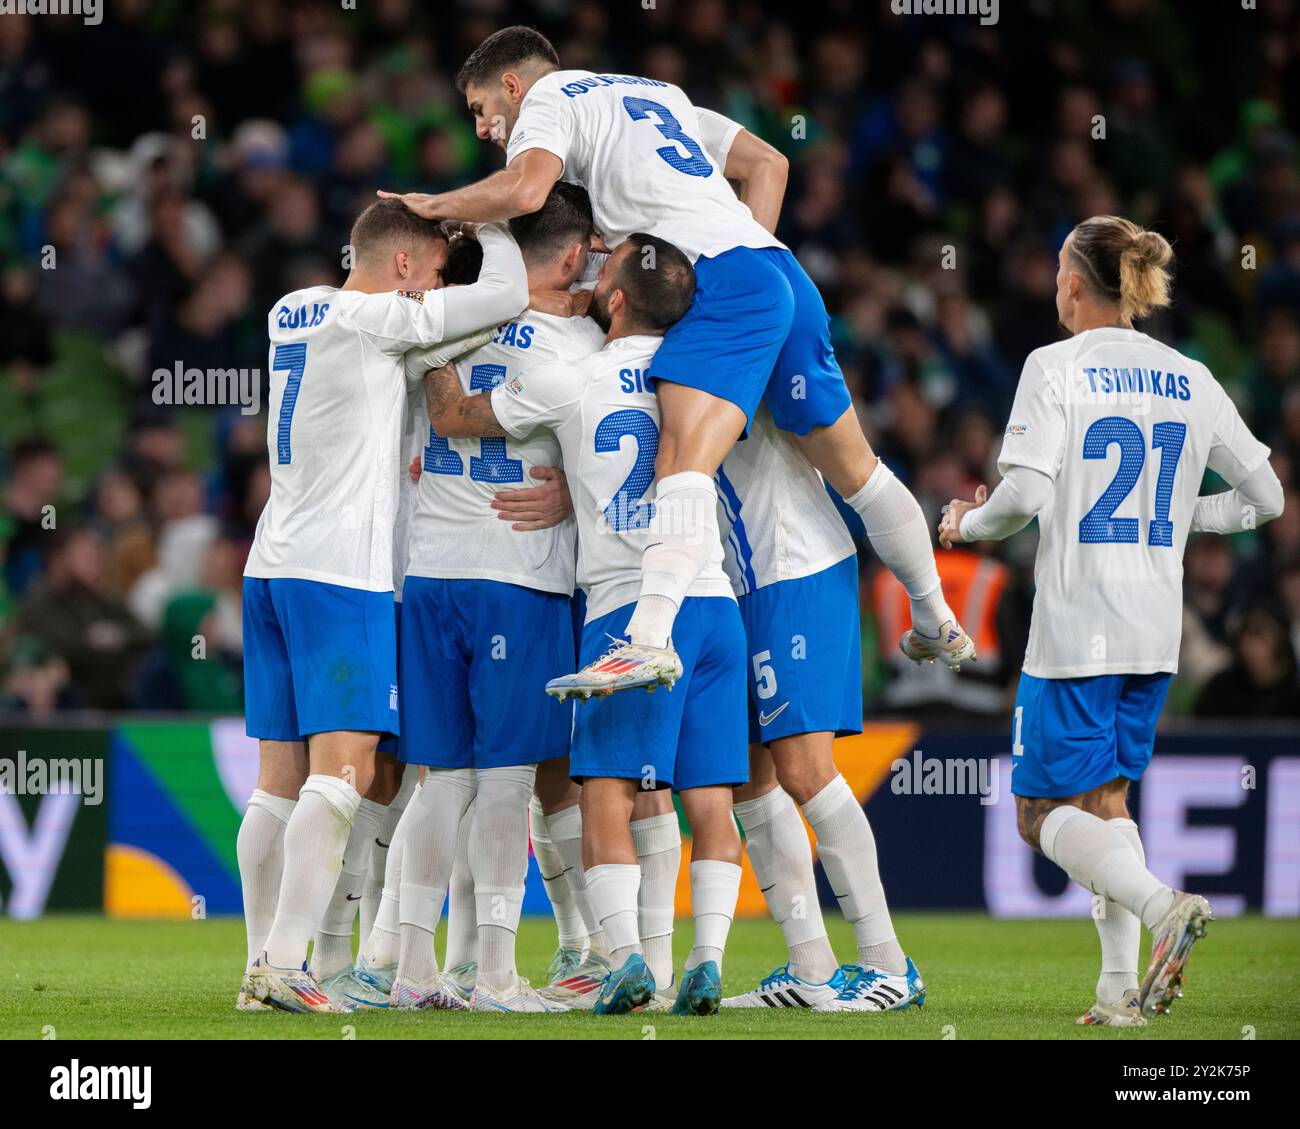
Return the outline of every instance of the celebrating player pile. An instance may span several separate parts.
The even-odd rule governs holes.
[[[544,36],[515,26],[485,39],[457,78],[481,136],[506,149],[505,170],[443,196],[383,194],[353,232],[359,263],[343,288],[289,294],[272,313],[272,492],[248,567],[245,594],[249,733],[262,741],[262,772],[239,837],[250,953],[240,1007],[319,1011],[374,1007],[614,1014],[649,1008],[703,1016],[728,1007],[887,1012],[925,1003],[925,985],[894,934],[867,816],[833,762],[833,738],[862,730],[856,554],[824,483],[861,516],[873,549],[909,593],[913,621],[899,645],[910,658],[958,667],[976,655],[941,592],[929,534],[917,502],[867,446],[830,345],[827,313],[815,286],[774,234],[785,187],[785,159],[756,137],[659,80],[564,69]],[[1127,318],[1151,305],[1153,239],[1108,220],[1082,225],[1062,251],[1062,320],[1079,336],[1030,358],[1003,454],[1004,483],[980,509],[954,502],[940,531],[944,540],[1006,535],[1043,511],[1039,603],[1016,715],[1021,821],[1028,840],[1116,906],[1103,933],[1103,981],[1088,1022],[1130,1023],[1166,1008],[1209,906],[1162,886],[1145,870],[1121,786],[1141,773],[1176,647],[1176,628],[1149,625],[1158,599],[1176,600],[1181,546],[1201,467],[1214,465],[1241,493],[1195,503],[1198,528],[1229,528],[1234,506],[1253,502],[1264,457],[1207,371],[1130,330]],[[738,819],[788,959],[751,991],[723,998],[722,963],[741,876]],[[1082,425],[1082,458],[1099,461],[1118,443],[1132,490],[1148,441],[1164,455],[1146,538],[1111,488],[1068,537],[1098,463],[1063,463]],[[531,837],[556,914],[560,944],[545,987],[518,976],[514,951],[527,863]],[[1159,422],[1151,431],[1072,395],[1044,396],[1049,371],[1065,368],[1107,395],[1134,372]],[[680,854],[673,790],[692,829],[693,944],[679,982],[672,963],[673,895]],[[858,949],[851,964],[836,960],[820,912],[805,818]],[[482,267],[454,271],[441,219],[481,223]],[[1156,955],[1137,1008],[1134,927],[1123,913],[1157,931]],[[384,896],[365,900],[362,953],[350,964],[353,903],[380,872]],[[375,743],[400,728],[397,755],[423,775],[415,784]],[[449,949],[440,969],[432,936],[449,900]],[[610,250],[589,293],[593,236]],[[418,487],[402,482],[406,461],[418,448]],[[1065,607],[1085,609],[1066,627],[1045,622]],[[1109,642],[1101,659],[1086,650],[1090,630]],[[452,260],[477,257],[460,236]],[[395,634],[389,592],[402,596]]]

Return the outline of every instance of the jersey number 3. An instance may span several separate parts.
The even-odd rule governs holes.
[[[1085,433],[1082,455],[1083,459],[1105,459],[1112,444],[1120,447],[1120,464],[1111,483],[1079,523],[1080,543],[1136,543],[1140,541],[1139,520],[1135,518],[1115,518],[1114,514],[1136,485],[1145,464],[1146,440],[1141,428],[1129,418],[1112,416],[1095,420]],[[1161,451],[1160,468],[1156,485],[1155,514],[1148,529],[1148,545],[1156,547],[1171,547],[1173,543],[1173,524],[1169,518],[1175,475],[1184,444],[1187,428],[1185,423],[1165,421],[1153,425],[1151,447]]]
[[[657,120],[654,124],[663,137],[673,143],[656,149],[657,154],[675,170],[690,176],[707,177],[712,174],[713,168],[698,142],[683,132],[681,125],[669,109],[658,103],[648,99],[625,96],[622,100],[625,109],[634,122],[647,120],[653,115]],[[677,145],[685,149],[687,154],[682,154]]]

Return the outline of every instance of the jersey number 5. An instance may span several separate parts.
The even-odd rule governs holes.
[[[1120,447],[1120,464],[1111,483],[1079,523],[1080,543],[1138,543],[1140,539],[1138,518],[1115,518],[1113,514],[1133,490],[1144,468],[1146,445],[1144,433],[1130,418],[1113,416],[1094,420],[1085,434],[1082,455],[1083,459],[1105,459],[1112,444]],[[1174,481],[1187,430],[1185,423],[1165,421],[1153,425],[1151,447],[1161,451],[1160,468],[1156,485],[1155,514],[1148,529],[1148,545],[1156,547],[1171,547],[1173,543],[1173,524],[1169,518]]]

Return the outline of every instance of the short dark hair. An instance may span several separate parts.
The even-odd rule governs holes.
[[[43,436],[30,436],[17,440],[11,448],[9,454],[10,470],[15,471],[25,464],[41,459],[52,457],[57,458],[61,457],[60,450],[54,442]]]
[[[623,291],[631,319],[637,327],[654,333],[666,330],[683,317],[692,304],[695,290],[695,272],[687,256],[676,246],[658,237],[644,233],[632,233],[627,240],[635,249],[624,260],[613,285]]]
[[[442,272],[442,278],[445,285],[470,285],[477,281],[480,271],[483,258],[483,251],[480,243],[475,239],[458,234],[450,240],[447,261]]]
[[[534,59],[548,65],[548,69],[560,69],[559,55],[549,40],[533,28],[517,25],[498,31],[486,38],[469,56],[458,73],[455,82],[457,90],[464,93],[470,82],[481,85],[522,64]]]
[[[590,198],[585,189],[575,184],[559,181],[554,184],[543,207],[534,212],[515,217],[510,222],[510,228],[526,261],[544,260],[575,243],[589,240],[595,228]]]
[[[447,240],[440,222],[422,218],[412,211],[400,199],[379,199],[367,207],[358,217],[351,230],[350,241],[356,259],[369,259],[393,244],[409,244],[418,241]]]

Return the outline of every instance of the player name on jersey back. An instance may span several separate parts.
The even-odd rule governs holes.
[[[735,125],[719,115],[701,115],[680,88],[664,82],[633,76],[562,70],[542,76],[526,95],[506,149],[508,162],[534,147],[549,151],[563,161],[562,179],[582,185],[590,192],[596,227],[612,248],[635,232],[647,232],[672,242],[693,260],[702,255],[715,255],[736,247],[783,246],[758,223],[730,187],[720,166],[707,155],[718,150],[716,134]]]
[[[1230,398],[1204,365],[1139,332],[1116,328],[1090,330],[1032,353],[1026,361],[999,457],[1001,472],[1016,464],[1042,472],[1055,480],[1052,498],[1039,515],[1040,539],[1035,570],[1036,593],[1024,671],[1037,677],[1058,678],[1120,673],[1176,671],[1182,621],[1182,558],[1204,472],[1208,466],[1234,487],[1267,459],[1269,450],[1249,433]]]
[[[541,486],[530,474],[531,468],[560,466],[560,449],[554,436],[543,430],[523,438],[446,439],[437,435],[425,420],[423,432],[426,437],[406,565],[406,574],[442,579],[487,579],[568,595],[575,587],[575,524],[572,517],[554,528],[536,531],[516,531],[490,507],[496,492]],[[493,341],[455,362],[463,389],[487,393],[498,385],[528,381],[531,369],[553,362],[566,363],[600,350],[605,336],[591,318],[563,318],[530,310],[497,328]]]
[[[406,394],[403,355],[411,347],[436,344],[442,335],[442,303],[436,292],[388,292],[374,294],[316,286],[284,296],[268,314],[270,388],[268,429],[271,493],[260,519],[244,575],[260,578],[300,578],[373,591],[390,591],[393,586],[393,542],[403,408]]]
[[[818,472],[778,429],[766,407],[760,407],[746,436],[729,453],[716,477],[725,569],[738,597],[778,582],[806,577],[824,570],[855,553],[855,545]]]
[[[647,496],[654,480],[654,463],[658,448],[659,422],[657,399],[646,376],[661,336],[636,335],[609,342],[599,351],[577,361],[541,365],[521,379],[499,385],[492,393],[495,417],[512,436],[529,436],[537,427],[551,430],[559,444],[578,525],[578,583],[586,592],[588,622],[637,600],[639,594],[642,556],[650,533],[653,503]],[[735,597],[722,568],[722,544],[686,595]]]

